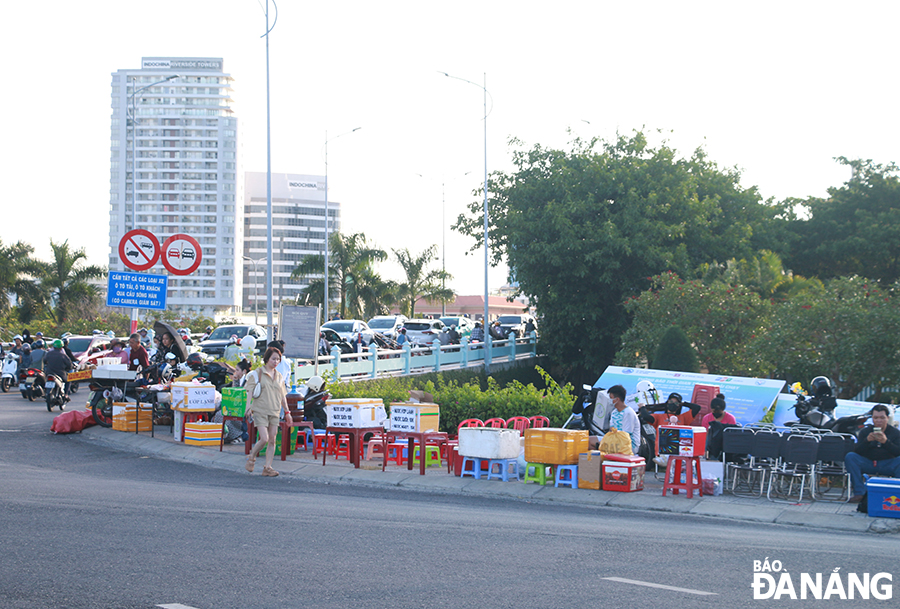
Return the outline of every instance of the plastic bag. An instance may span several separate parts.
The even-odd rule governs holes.
[[[616,430],[615,428],[611,428],[609,432],[604,435],[600,442],[599,449],[603,455],[610,454],[633,455],[631,437],[628,433]]]
[[[51,432],[58,434],[63,434],[79,432],[85,428],[96,424],[91,411],[87,410],[78,411],[78,410],[66,412],[59,415],[54,418],[51,426]]]

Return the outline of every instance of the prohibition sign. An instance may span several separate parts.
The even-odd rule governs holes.
[[[120,259],[127,267],[137,271],[144,271],[155,265],[160,256],[159,242],[152,233],[143,229],[135,229],[126,233],[119,242],[118,251]]]
[[[187,275],[192,273],[199,267],[202,256],[200,245],[194,238],[186,234],[175,234],[167,239],[163,245],[161,256],[163,265],[174,275]]]

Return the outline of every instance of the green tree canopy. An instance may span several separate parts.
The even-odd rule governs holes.
[[[408,249],[393,250],[396,261],[400,264],[407,280],[399,284],[398,291],[402,313],[413,319],[415,315],[415,304],[422,299],[430,301],[447,301],[452,299],[454,295],[452,290],[445,287],[447,281],[453,277],[445,271],[440,269],[428,269],[428,265],[437,258],[437,245],[433,245],[418,255],[411,254]]]
[[[695,351],[684,331],[679,326],[670,326],[661,337],[651,364],[654,369],[675,371],[696,372],[700,371]]]
[[[42,297],[39,285],[35,280],[40,274],[43,269],[43,265],[32,257],[34,251],[32,246],[20,241],[10,245],[5,245],[0,239],[0,314],[7,314],[10,310],[11,300],[22,305],[42,302]],[[29,310],[27,318],[33,317],[34,311]]]
[[[40,285],[42,290],[55,304],[51,314],[58,324],[65,324],[77,309],[95,305],[99,292],[98,287],[89,282],[107,275],[104,267],[92,265],[86,266],[83,262],[87,257],[84,248],[73,250],[69,245],[67,240],[61,243],[57,243],[51,240],[53,259],[50,263],[45,263],[41,272]]]

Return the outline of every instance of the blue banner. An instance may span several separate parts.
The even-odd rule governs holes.
[[[788,421],[797,421],[798,418],[793,408],[797,401],[797,396],[794,394],[780,394],[777,399],[776,403],[773,423],[778,426],[782,426]],[[841,399],[836,399],[837,405],[834,411],[834,416],[836,419],[844,416],[859,415],[867,412],[876,404],[869,402],[860,402]]]
[[[166,306],[167,282],[169,278],[165,275],[147,274],[115,271],[108,274],[107,306],[159,310],[165,310]]]

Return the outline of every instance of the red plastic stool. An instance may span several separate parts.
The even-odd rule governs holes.
[[[671,490],[675,495],[679,494],[679,490],[684,490],[688,498],[692,498],[694,489],[703,497],[702,484],[702,480],[699,457],[675,456],[673,455],[668,458],[665,481],[663,487],[663,496],[665,496],[667,490]],[[696,466],[696,483],[694,473],[694,466]],[[680,482],[683,475],[685,482]]]

